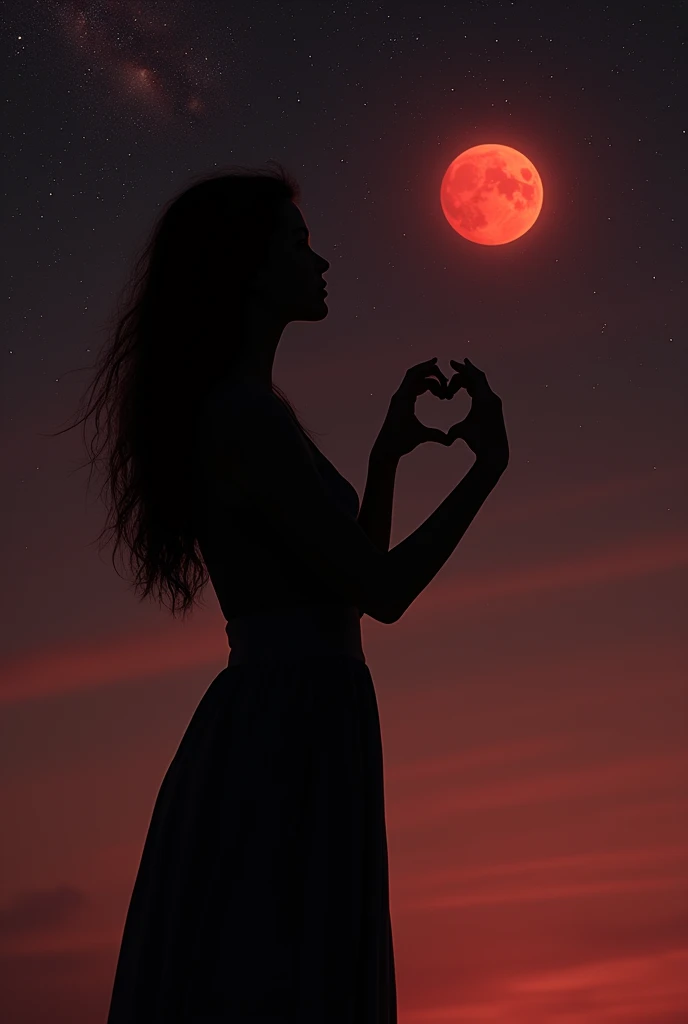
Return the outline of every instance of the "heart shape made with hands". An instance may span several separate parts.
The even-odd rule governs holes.
[[[465,388],[468,392],[466,371],[472,367],[467,359],[465,364],[450,359],[450,364],[457,370],[449,379],[441,370],[434,359],[427,373],[428,377],[428,390],[442,401],[451,401],[459,391]],[[460,435],[460,429],[466,418],[452,425],[446,433],[440,430],[438,435],[433,432],[439,428],[425,428],[435,435],[428,438],[430,440],[437,439],[449,447]]]
[[[471,397],[475,394],[476,376],[481,372],[466,359],[465,364],[453,360],[449,361],[456,371],[450,379],[437,367],[437,356],[416,365],[407,370],[401,385],[392,398],[388,414],[378,439],[380,444],[396,455],[405,455],[422,443],[433,441],[449,447],[463,432],[463,427],[470,415],[452,426],[447,433],[440,429],[421,423],[415,415],[415,404],[418,397],[428,391],[441,400],[450,400],[464,386]]]

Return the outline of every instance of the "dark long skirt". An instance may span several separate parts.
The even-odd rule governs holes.
[[[165,775],[155,803],[125,923],[107,1024],[396,1024],[396,990],[389,896],[381,734],[376,696],[368,665],[345,654],[260,665],[233,665],[222,670],[204,693]]]

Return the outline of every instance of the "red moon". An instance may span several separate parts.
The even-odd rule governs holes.
[[[493,144],[484,144],[467,149],[453,160],[445,172],[440,189],[440,201],[445,217],[455,231],[470,241],[486,245],[497,245],[512,241],[521,236],[532,227],[540,212],[543,200],[542,182],[534,165],[526,156],[511,147]]]

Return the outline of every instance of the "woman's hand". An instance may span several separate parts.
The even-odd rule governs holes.
[[[418,396],[429,390],[438,398],[448,397],[446,393],[448,379],[436,365],[437,357],[412,366],[406,373],[399,388],[392,397],[387,415],[374,446],[376,451],[392,458],[398,458],[410,452],[422,443],[433,441],[447,445],[451,443],[446,433],[439,429],[426,426],[417,419],[415,413],[415,403]]]
[[[450,399],[461,387],[465,387],[472,400],[471,410],[464,419],[450,428],[447,435],[449,445],[457,438],[462,438],[480,461],[502,469],[509,463],[509,446],[502,411],[502,399],[491,390],[484,372],[465,358],[464,364],[450,359],[450,363],[457,371],[449,381],[446,388],[446,398]]]

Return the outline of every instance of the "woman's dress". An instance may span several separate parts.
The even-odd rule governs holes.
[[[375,689],[360,644],[360,610],[324,601],[314,592],[312,600],[248,615],[229,613],[226,629],[231,649],[228,663],[204,692],[163,779],[154,806],[126,918],[107,1024],[396,1024],[396,989],[389,895],[381,733]],[[355,517],[359,511],[356,490],[316,448],[316,463],[335,500]],[[245,520],[246,551],[249,558],[251,521]],[[232,599],[240,607],[242,595],[233,592]]]

